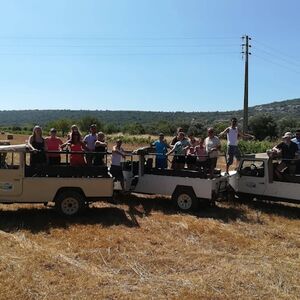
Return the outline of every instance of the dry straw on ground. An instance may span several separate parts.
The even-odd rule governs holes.
[[[280,204],[259,203],[243,204],[225,204],[219,203],[217,207],[204,207],[195,214],[180,214],[173,210],[169,200],[151,197],[133,195],[120,199],[119,205],[95,204],[81,216],[69,220],[57,215],[51,207],[24,205],[0,205],[0,299],[276,299],[298,299],[300,294],[300,238],[299,229],[300,207]]]
[[[215,208],[203,208],[199,213],[192,215],[179,214],[172,210],[168,199],[143,198],[131,196],[133,199],[123,199],[119,206],[96,204],[82,216],[67,221],[56,214],[51,208],[18,206],[2,206],[0,213],[0,275],[1,299],[96,299],[105,298],[136,299],[167,298],[171,299],[228,298],[265,298],[295,299],[300,295],[299,279],[300,267],[299,208],[271,204],[235,205],[220,205]]]

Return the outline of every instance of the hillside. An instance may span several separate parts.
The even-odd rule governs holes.
[[[7,125],[21,126],[32,123],[43,125],[51,121],[65,118],[74,120],[78,120],[85,116],[89,116],[98,118],[105,123],[113,123],[117,125],[123,125],[127,123],[135,122],[147,124],[156,121],[158,122],[167,120],[177,122],[190,122],[192,119],[206,123],[210,123],[215,121],[228,120],[232,116],[242,117],[242,110],[220,112],[222,111],[210,112],[163,112],[141,111],[120,111],[98,110],[16,110],[4,110],[0,112],[0,126],[9,126]],[[267,104],[250,107],[249,112],[250,117],[258,113],[268,113],[279,119],[287,115],[290,117],[300,117],[300,98],[296,99],[274,102]]]

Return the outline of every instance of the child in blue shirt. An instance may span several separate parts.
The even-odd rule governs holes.
[[[169,145],[165,142],[163,133],[160,133],[159,135],[159,139],[154,142],[153,145],[155,147],[156,157],[156,168],[160,169],[164,169],[167,168],[167,158],[166,154],[167,152],[167,148],[169,148]]]

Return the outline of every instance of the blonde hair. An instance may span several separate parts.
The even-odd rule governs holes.
[[[78,132],[80,136],[80,140],[82,137],[82,135],[80,131],[78,126],[75,124],[74,123],[71,127],[71,130],[68,135],[70,138],[71,140],[72,136],[73,131],[74,132]]]
[[[37,136],[36,132],[39,128],[41,131],[41,138],[42,136],[42,129],[39,125],[35,125],[37,126],[34,126],[32,133],[33,140],[36,140],[36,134]]]

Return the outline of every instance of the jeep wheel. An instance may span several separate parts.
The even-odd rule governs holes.
[[[59,194],[56,200],[55,205],[57,210],[62,214],[68,216],[72,216],[76,215],[80,212],[84,205],[85,201],[85,197],[81,194],[77,192],[73,191],[64,191]]]
[[[182,189],[175,191],[172,197],[174,203],[177,209],[181,210],[182,211],[187,211],[196,210],[199,206],[199,201],[196,197],[193,191],[188,189],[186,189],[180,190]]]

